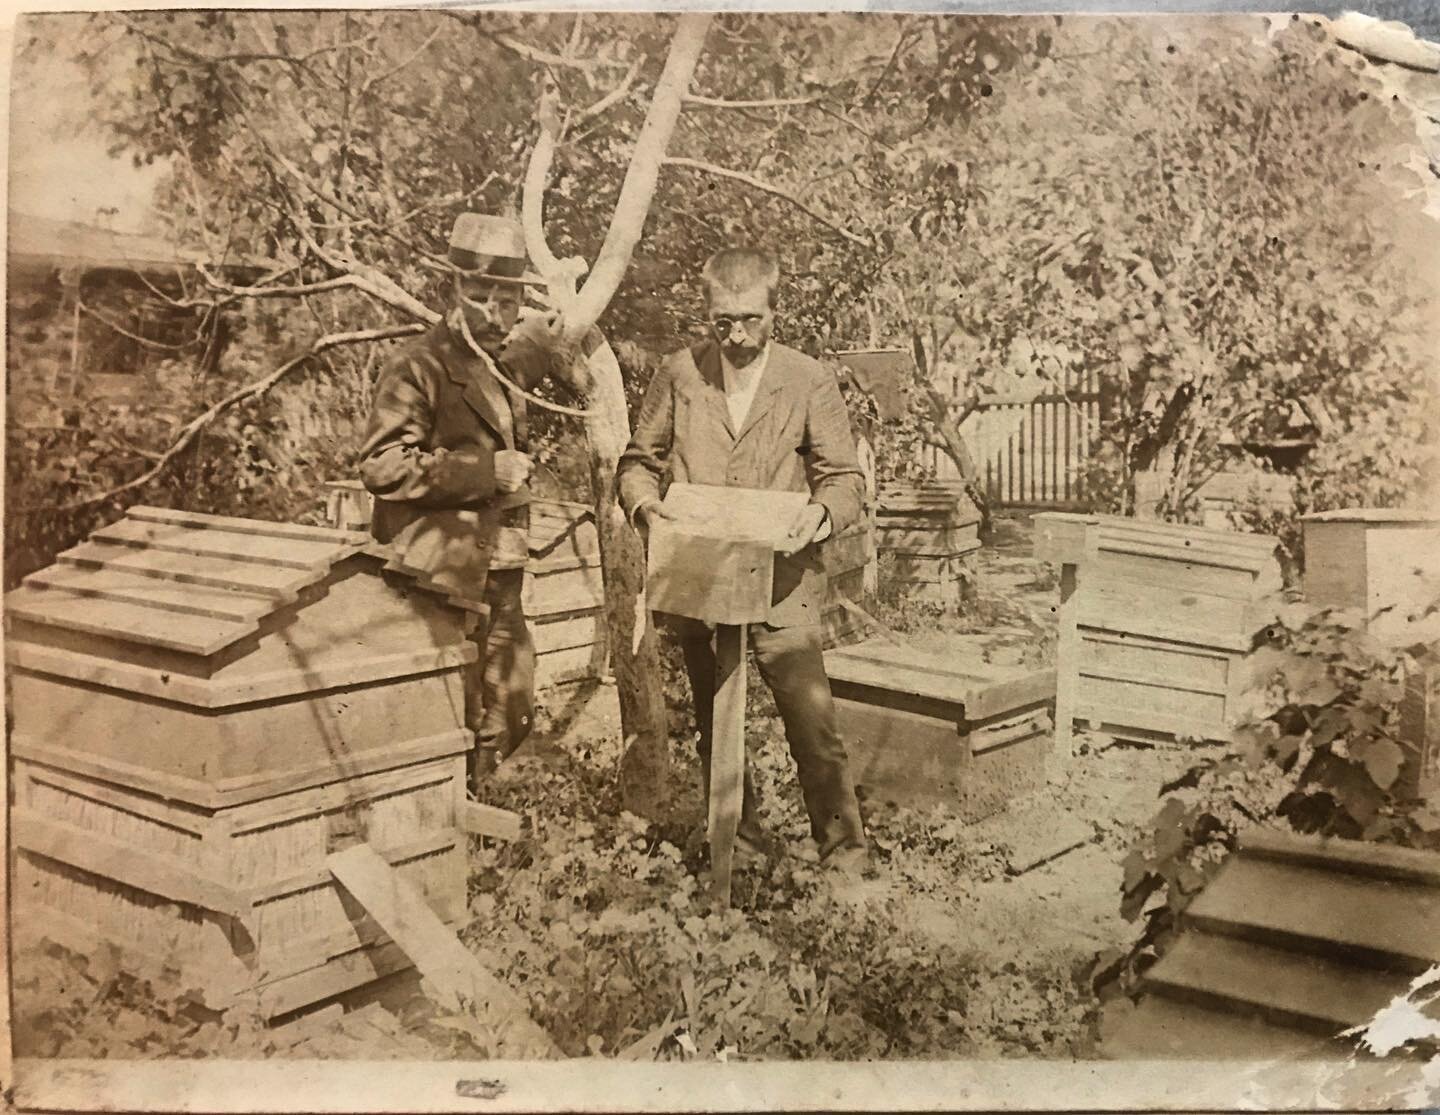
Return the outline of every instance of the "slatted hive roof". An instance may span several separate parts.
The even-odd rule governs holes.
[[[60,554],[55,564],[26,578],[20,587],[4,597],[8,619],[205,658],[214,656],[257,633],[264,618],[300,599],[302,592],[324,580],[338,563],[363,554],[467,611],[482,612],[483,605],[450,594],[419,571],[400,564],[392,552],[358,532],[136,506],[124,518],[94,533],[86,542]]]
[[[1343,1030],[1368,1022],[1379,1009],[1406,991],[1412,978],[1440,961],[1440,854],[1356,841],[1305,837],[1258,829],[1250,833],[1183,915],[1180,936],[1145,975],[1138,1007],[1109,1008],[1101,1052],[1110,1057],[1156,1059],[1314,1055]]]

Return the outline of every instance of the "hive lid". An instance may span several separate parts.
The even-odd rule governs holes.
[[[337,563],[363,553],[466,611],[484,612],[483,604],[456,596],[430,580],[426,574],[400,562],[394,552],[361,532],[135,506],[122,519],[95,532],[87,541],[59,555],[55,564],[28,577],[5,597],[5,613],[11,619],[208,658],[256,633],[265,617],[296,601],[303,590],[322,581]]]
[[[878,641],[866,641],[824,653],[826,671],[832,682],[889,690],[962,705],[966,719],[983,719],[1054,699],[1056,671],[980,661],[977,654],[959,662],[935,653]]]
[[[1302,523],[1358,523],[1375,525],[1429,527],[1440,526],[1440,512],[1416,509],[1360,508],[1356,509],[1341,509],[1311,513],[1301,516]]]

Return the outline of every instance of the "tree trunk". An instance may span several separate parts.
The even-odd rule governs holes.
[[[946,452],[951,458],[964,481],[967,492],[981,515],[979,531],[982,538],[988,538],[990,534],[991,520],[987,498],[979,480],[978,470],[956,423],[951,421],[946,400],[932,387],[926,384],[924,388],[933,426]]]
[[[586,421],[604,591],[604,620],[618,696],[624,738],[620,774],[621,796],[626,810],[654,820],[669,792],[668,726],[658,645],[644,597],[645,559],[643,545],[619,506],[615,482],[616,466],[630,436],[623,380],[615,353],[597,330],[587,340],[588,355],[577,356],[577,380],[583,384],[590,414]]]
[[[657,643],[644,598],[644,553],[639,538],[624,520],[615,492],[615,469],[631,432],[621,371],[612,349],[595,326],[619,286],[643,231],[668,146],[702,50],[712,13],[691,12],[678,16],[665,63],[635,145],[607,233],[589,277],[577,291],[575,285],[586,269],[584,260],[557,260],[546,241],[543,225],[543,197],[559,136],[558,91],[550,83],[542,93],[539,114],[541,133],[531,156],[524,184],[522,216],[529,255],[546,278],[553,304],[563,311],[564,343],[578,352],[571,365],[571,382],[587,399],[587,429],[605,600],[605,620],[619,699],[623,739],[620,779],[625,808],[653,819],[669,793],[668,728]]]

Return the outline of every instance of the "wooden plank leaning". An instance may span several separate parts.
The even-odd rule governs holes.
[[[531,1019],[518,995],[482,966],[432,910],[421,893],[405,880],[369,845],[359,844],[327,857],[327,866],[346,890],[357,900],[402,950],[448,1006],[467,1011],[496,1032],[508,1059],[557,1058],[564,1055],[549,1035]]]

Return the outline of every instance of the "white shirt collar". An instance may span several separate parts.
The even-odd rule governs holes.
[[[758,355],[748,364],[741,368],[736,368],[721,354],[723,389],[733,428],[738,433],[744,423],[757,390],[759,381],[767,365],[770,348],[768,342]]]

